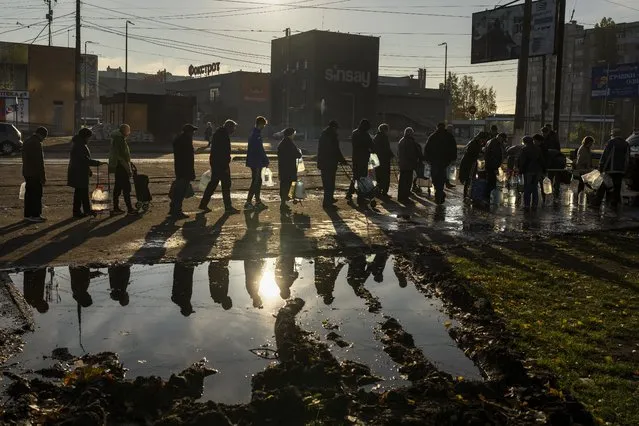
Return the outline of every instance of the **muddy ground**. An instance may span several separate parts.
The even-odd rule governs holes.
[[[631,208],[620,213],[579,211],[548,208],[530,217],[511,209],[495,213],[468,210],[461,201],[458,188],[449,191],[448,205],[437,208],[428,197],[418,197],[411,209],[391,201],[379,204],[377,211],[355,208],[340,199],[337,212],[326,212],[321,207],[320,180],[314,165],[309,162],[304,180],[309,192],[307,201],[293,206],[292,215],[280,215],[275,188],[265,191],[264,200],[271,205],[265,212],[224,215],[219,196],[213,200],[211,214],[197,213],[198,198],[184,202],[189,219],[176,222],[167,220],[168,190],[172,177],[172,163],[156,159],[152,162],[140,161],[140,172],[150,174],[154,199],[150,212],[137,217],[100,215],[97,219],[72,220],[70,216],[71,189],[65,186],[66,164],[49,165],[44,214],[49,220],[41,225],[27,225],[21,221],[21,202],[16,198],[21,180],[19,164],[0,165],[0,269],[24,269],[35,266],[79,264],[104,265],[115,261],[149,263],[220,258],[242,259],[292,254],[298,257],[349,253],[381,249],[404,256],[404,267],[425,293],[438,292],[461,325],[450,329],[451,336],[485,374],[485,382],[471,382],[440,372],[427,360],[398,322],[390,317],[380,327],[386,352],[400,365],[411,386],[379,394],[361,389],[361,385],[376,382],[367,366],[338,362],[325,345],[313,339],[294,322],[303,300],[291,300],[278,314],[274,332],[281,361],[253,377],[252,403],[233,406],[197,401],[204,377],[215,372],[200,363],[165,381],[155,377],[126,380],[116,354],[94,354],[78,358],[71,354],[52,354],[60,360],[58,379],[26,378],[8,374],[11,384],[0,409],[4,423],[19,423],[29,418],[33,423],[72,424],[402,424],[462,425],[595,424],[591,415],[567,393],[557,393],[556,377],[524,362],[524,356],[513,349],[513,339],[487,299],[476,299],[468,289],[468,283],[441,271],[446,249],[498,239],[531,240],[558,233],[592,232],[601,229],[625,229],[637,226],[639,215]],[[19,310],[20,302],[1,307],[23,322],[2,324],[4,357],[20,349],[21,334],[29,330],[33,322]],[[240,161],[233,163],[235,205],[241,208],[250,178]],[[197,175],[206,170],[206,159],[198,156]],[[20,299],[13,290],[4,290],[3,300]],[[337,184],[343,191],[348,180],[342,174]],[[363,288],[360,297],[369,298]],[[373,309],[375,300],[366,300]]]

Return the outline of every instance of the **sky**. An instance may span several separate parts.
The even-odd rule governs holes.
[[[283,36],[285,27],[291,28],[293,33],[315,29],[375,35],[380,37],[380,75],[417,75],[417,68],[427,68],[427,87],[437,87],[444,80],[444,46],[437,46],[445,41],[448,45],[448,71],[473,76],[480,85],[494,87],[497,93],[498,113],[513,113],[515,108],[516,62],[512,61],[470,65],[471,13],[493,8],[506,0],[497,0],[496,4],[483,0],[433,0],[431,4],[418,0],[169,0],[87,0],[82,3],[83,27],[81,41],[89,41],[87,52],[99,55],[99,68],[124,66],[125,23],[128,19],[134,24],[129,26],[129,72],[154,72],[163,69],[177,75],[187,75],[189,65],[202,65],[220,61],[222,72],[241,70],[269,72],[270,68],[270,40]],[[48,40],[45,17],[47,7],[43,0],[0,0],[0,41],[46,44]],[[567,21],[574,11],[574,20],[590,28],[604,16],[612,17],[616,22],[639,21],[639,4],[634,0],[567,0]],[[53,46],[74,46],[75,0],[59,0],[54,5]]]

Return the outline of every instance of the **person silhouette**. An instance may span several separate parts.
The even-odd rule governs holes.
[[[129,295],[127,291],[127,288],[130,282],[131,266],[126,264],[109,266],[108,273],[110,289],[110,296],[112,300],[119,302],[121,306],[127,306],[129,303]]]
[[[369,276],[370,272],[367,267],[366,256],[364,255],[360,255],[350,259],[349,266],[347,274],[347,281],[349,285],[355,289],[361,286],[365,283]]]
[[[397,278],[398,282],[400,288],[406,288],[408,283],[406,275],[399,264],[397,258],[394,258],[393,270]]]
[[[193,280],[194,266],[186,264],[181,262],[177,262],[174,267],[172,293],[171,300],[180,307],[180,311],[183,316],[187,317],[195,312],[192,307],[191,300],[193,289]]]
[[[90,284],[91,273],[89,268],[84,266],[78,267],[74,267],[70,266],[69,269],[72,293],[73,299],[77,302],[79,306],[86,308],[91,306],[93,302],[92,298],[88,292],[88,288]]]
[[[253,307],[258,308],[263,308],[263,304],[260,294],[259,296],[260,281],[262,274],[262,270],[265,262],[261,259],[244,259],[245,279],[246,290],[253,301]]]
[[[277,284],[280,289],[280,295],[282,299],[286,300],[291,297],[291,288],[295,281],[299,277],[299,273],[295,269],[295,257],[290,255],[277,257],[275,268],[275,279]]]
[[[36,309],[40,313],[46,313],[49,309],[49,305],[45,298],[45,290],[46,268],[39,268],[37,269],[24,272],[23,290],[25,299],[28,304]]]
[[[335,264],[334,258],[326,257],[317,257],[314,262],[315,276],[315,285],[318,296],[322,297],[325,305],[330,305],[334,300],[333,293],[336,281],[344,265],[344,263]]]
[[[373,262],[369,265],[368,269],[372,274],[374,278],[375,282],[379,283],[383,282],[383,273],[387,262],[389,257],[389,255],[385,253],[381,253],[375,255]]]
[[[214,302],[220,304],[224,310],[228,310],[232,308],[232,300],[228,295],[230,277],[229,279],[229,263],[228,258],[224,260],[214,261],[210,261],[208,268],[209,288],[211,297]]]

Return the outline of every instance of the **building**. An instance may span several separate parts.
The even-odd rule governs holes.
[[[194,122],[196,102],[195,97],[187,96],[157,95],[129,93],[127,102],[126,121],[132,128],[132,140],[154,141],[160,143],[170,143],[181,130],[184,124]],[[98,138],[107,139],[109,135],[109,130],[117,128],[123,122],[123,115],[124,93],[118,93],[110,97],[100,97],[103,111],[103,125],[106,130]]]
[[[606,138],[612,122],[629,134],[639,121],[639,99],[607,99],[591,97],[592,79],[592,71],[594,67],[639,62],[639,22],[627,23],[619,23],[608,30],[587,29],[575,22],[566,23],[563,48],[564,56],[562,69],[561,126],[560,131],[564,139],[569,139],[575,142],[581,139],[586,133],[593,134],[599,139]],[[543,58],[538,57],[529,59],[528,92],[527,114],[531,132],[542,126],[543,70]],[[545,91],[545,122],[552,122],[554,107],[556,56],[546,58]],[[592,121],[592,116],[601,116],[600,125]],[[611,32],[612,37],[601,36],[607,32]]]
[[[196,123],[201,127],[205,126],[208,121],[220,126],[227,119],[231,119],[239,123],[235,136],[248,137],[254,125],[256,117],[262,115],[270,119],[270,73],[236,71],[230,73],[198,78],[190,78],[181,81],[167,82],[164,86],[168,94],[196,97],[197,102]]]
[[[379,38],[367,36],[313,30],[273,40],[271,44],[271,122],[276,126],[283,127],[294,124],[300,135],[310,139],[317,138],[322,130],[330,120],[336,120],[340,123],[342,130],[349,133],[362,118],[375,119],[378,87]]]
[[[0,121],[13,122],[22,130],[29,131],[40,125],[46,126],[52,135],[68,135],[73,133],[74,126],[75,84],[75,50],[68,48],[0,42]]]
[[[168,82],[180,81],[188,79],[191,77],[173,75],[165,70],[160,70],[154,74],[149,73],[133,72],[128,72],[128,81],[145,81]],[[125,73],[121,67],[113,68],[108,65],[106,70],[99,71],[100,79],[105,78],[123,80],[125,79]]]

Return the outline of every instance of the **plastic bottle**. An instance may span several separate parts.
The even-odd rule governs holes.
[[[543,188],[544,194],[549,195],[553,193],[552,181],[547,177],[543,179]]]
[[[456,173],[457,171],[455,166],[449,166],[447,171],[448,175],[448,181],[452,183],[456,181],[457,178]]]
[[[424,166],[424,178],[426,179],[430,179],[431,177],[431,168],[430,164],[426,163]]]
[[[372,153],[369,157],[368,169],[371,170],[375,169],[375,168],[379,167],[380,163],[379,158],[376,153]]]
[[[269,187],[270,187],[274,186],[273,177],[272,171],[268,167],[264,167],[261,172],[261,176],[264,186]]]
[[[20,200],[24,200],[26,191],[26,182],[23,182],[20,187],[19,192],[19,198]]]
[[[573,200],[574,194],[571,188],[567,185],[563,185],[562,192],[562,204],[565,206],[570,206],[573,204]]]
[[[509,205],[511,206],[515,206],[517,201],[517,193],[516,189],[510,189],[509,194]]]

